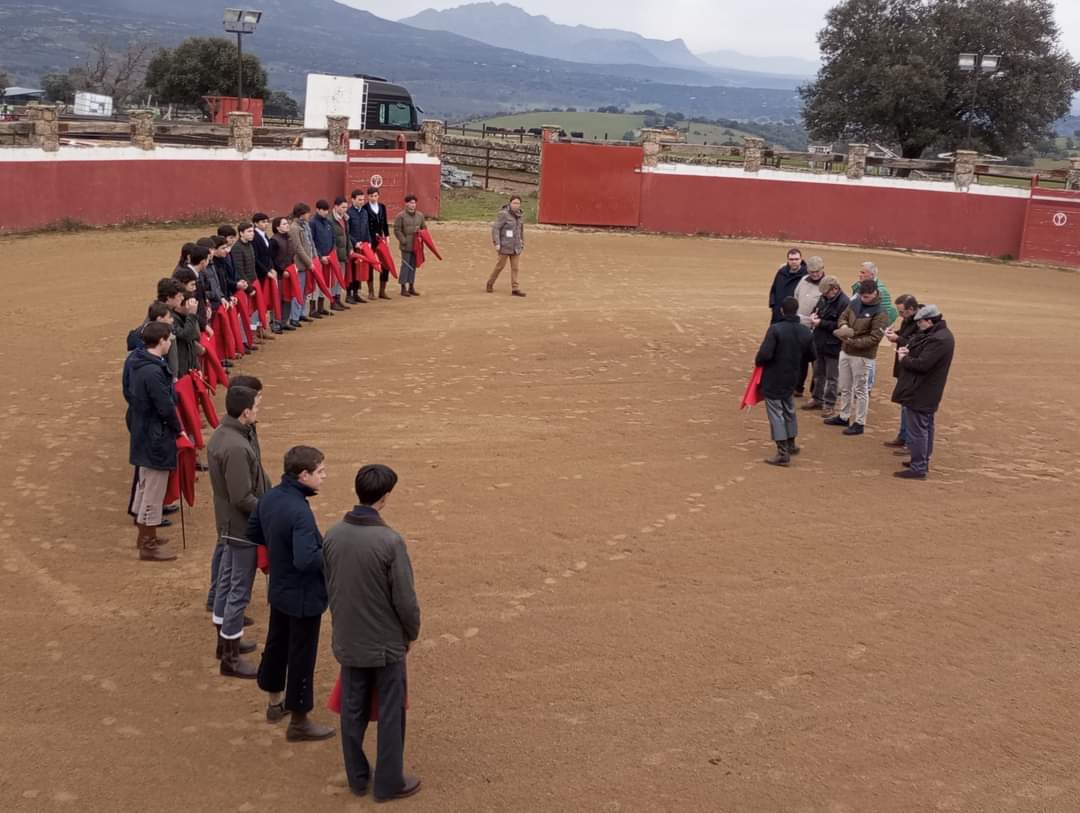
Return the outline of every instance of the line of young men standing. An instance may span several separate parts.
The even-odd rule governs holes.
[[[941,401],[956,345],[937,305],[920,306],[913,295],[905,294],[893,301],[873,262],[862,263],[850,300],[835,277],[826,275],[824,262],[819,256],[803,261],[800,249],[789,250],[786,265],[777,270],[769,295],[771,323],[754,362],[762,369],[761,389],[777,451],[766,463],[786,467],[801,450],[795,442],[798,432],[794,398],[803,395],[808,368],[813,365],[812,397],[802,410],[824,410],[824,424],[844,427],[843,435],[863,435],[869,412],[869,395],[875,382],[877,352],[883,338],[897,347],[893,375],[898,379],[891,399],[902,406],[898,436],[884,445],[910,457],[893,476],[903,479],[926,479],[934,444],[935,414]],[[899,316],[902,320],[898,328],[892,326]]]

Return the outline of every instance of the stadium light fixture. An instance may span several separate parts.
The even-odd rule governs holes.
[[[252,34],[261,20],[263,12],[258,10],[251,10],[231,8],[226,8],[223,15],[223,27],[228,32],[235,33],[237,37],[238,61],[237,94],[238,104],[243,97],[243,67],[242,36],[246,34]]]
[[[998,72],[1001,61],[1001,55],[995,54],[960,53],[958,57],[958,66],[961,71],[972,73],[972,93],[967,125],[967,134],[966,141],[969,148],[973,147],[972,138],[972,128],[975,115],[979,78],[983,74],[992,75]]]

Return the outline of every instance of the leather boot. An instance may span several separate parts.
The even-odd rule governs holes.
[[[342,303],[340,294],[334,296],[331,305],[331,310],[341,311],[348,310],[350,307]]]
[[[410,285],[409,288],[409,292],[410,296],[420,296],[420,293],[416,290],[414,285]]]
[[[373,280],[369,279],[367,283],[368,296],[369,300],[376,298],[374,291],[374,285]]]
[[[316,300],[312,300],[310,304],[309,310],[309,314],[310,319],[319,319],[323,318],[323,314],[319,311]]]
[[[310,719],[307,714],[294,711],[291,715],[291,719],[286,731],[286,741],[315,741],[328,739],[334,736],[336,732],[334,728],[317,723]]]
[[[326,302],[325,298],[318,298],[318,313],[323,316],[331,316],[335,315],[332,311],[327,309]]]
[[[790,462],[790,457],[786,440],[782,441],[776,441],[777,453],[774,457],[766,459],[765,463],[776,466],[788,466]]]
[[[150,526],[142,526],[146,529],[142,544],[139,550],[139,558],[143,561],[174,561],[178,555],[172,551],[167,539],[156,537],[156,527]]]
[[[380,279],[378,298],[387,300],[392,299],[385,292],[386,287],[386,283]]]
[[[216,659],[221,660],[223,655],[223,644],[224,640],[220,636],[221,625],[215,623],[216,652],[215,655]],[[239,652],[241,655],[253,653],[257,648],[256,643],[247,641],[239,639]]]
[[[137,534],[137,550],[141,551],[143,548],[148,537],[148,530],[146,526],[136,522]]]
[[[786,442],[788,454],[791,456],[797,455],[801,452],[801,448],[796,445],[795,438],[789,438]]]
[[[411,296],[408,290],[407,285],[403,284],[401,286],[401,296],[404,297]]]
[[[219,671],[222,676],[244,679],[253,679],[257,677],[258,669],[240,656],[240,639],[222,640],[222,657]]]

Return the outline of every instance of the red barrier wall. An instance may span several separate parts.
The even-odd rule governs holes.
[[[652,231],[678,233],[699,233],[857,245],[871,247],[917,249],[987,256],[1019,256],[1027,198],[850,184],[791,182],[772,180],[645,173],[641,190],[648,203],[642,209],[641,228]]]
[[[539,198],[539,218],[541,222],[577,225],[638,226],[640,219],[642,147],[544,143],[543,148]]]
[[[883,182],[872,178],[859,182],[814,180],[808,177],[792,180],[767,174],[743,177],[702,167],[676,172],[641,170],[641,148],[551,143],[543,146],[539,221],[552,224],[626,226],[663,233],[706,234],[938,251],[985,256],[1020,256],[1028,198],[1011,190],[956,192],[950,187],[916,181]]]
[[[411,193],[416,195],[418,207],[425,215],[438,217],[441,209],[441,165],[427,164],[406,164],[406,194]]]
[[[1057,190],[1043,190],[1035,189],[1029,204],[1020,259],[1025,260],[1039,260],[1063,265],[1080,266],[1080,192]]]
[[[272,215],[289,214],[297,201],[312,203],[319,198],[334,199],[344,187],[344,160],[186,160],[151,158],[113,160],[49,160],[3,161],[0,166],[0,233],[37,229],[66,218],[97,226],[133,222],[155,222],[224,214],[231,218],[246,217],[258,209]],[[407,164],[407,179],[426,213],[439,214],[440,168],[437,164]]]

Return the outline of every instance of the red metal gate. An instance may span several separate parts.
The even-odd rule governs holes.
[[[1034,187],[1028,204],[1019,258],[1024,261],[1040,261],[1075,267],[1080,266],[1080,192]]]
[[[406,190],[406,150],[349,150],[347,155],[345,196],[349,196],[354,189],[360,188],[366,190],[370,187],[377,187],[380,191],[380,203],[386,206],[388,217],[391,222],[404,207],[403,200]]]

